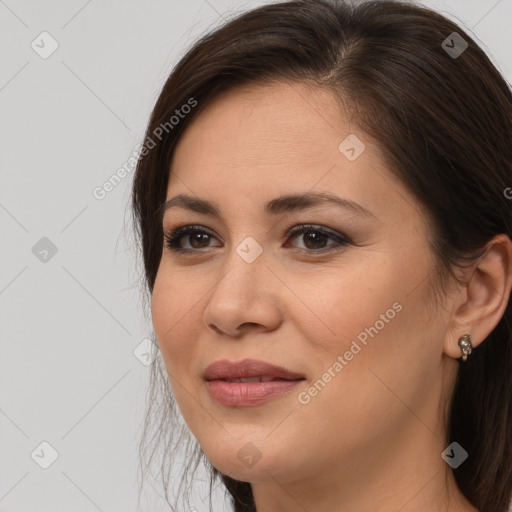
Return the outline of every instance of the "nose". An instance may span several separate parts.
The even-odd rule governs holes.
[[[224,334],[235,338],[240,337],[245,333],[254,330],[264,332],[277,329],[282,321],[282,313],[279,300],[279,291],[282,285],[269,268],[263,254],[251,263],[244,262],[233,250],[233,255],[222,268],[219,279],[207,299],[207,303],[203,315],[203,319],[206,326],[219,334]]]

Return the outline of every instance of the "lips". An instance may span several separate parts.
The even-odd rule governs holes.
[[[208,366],[204,372],[207,388],[210,396],[220,404],[227,407],[249,407],[261,405],[269,401],[288,394],[305,380],[304,376],[288,369],[261,361],[250,359],[238,361],[220,360]]]
[[[284,379],[277,378],[267,375],[265,376],[260,376],[243,378],[233,379],[223,379],[221,380],[226,382],[233,383],[237,383],[244,382],[242,383],[263,382],[267,382],[277,380],[286,380]]]
[[[276,380],[286,380],[290,381],[306,379],[303,375],[297,373],[282,367],[257,360],[251,359],[246,359],[238,361],[232,361],[225,359],[214,362],[207,367],[204,373],[204,377],[206,381],[221,380],[229,382],[266,382]]]

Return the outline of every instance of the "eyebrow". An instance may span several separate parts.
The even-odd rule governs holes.
[[[334,205],[377,220],[377,218],[372,212],[356,202],[342,198],[330,193],[325,192],[323,193],[309,193],[294,195],[283,195],[271,200],[264,205],[264,213],[268,215],[276,215],[319,206],[328,205]],[[214,202],[183,194],[179,194],[164,203],[162,207],[162,218],[166,211],[172,208],[178,207],[190,210],[199,213],[213,216],[222,220],[223,216],[219,208]]]

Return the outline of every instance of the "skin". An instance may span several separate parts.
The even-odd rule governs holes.
[[[468,283],[461,287],[452,282],[440,305],[433,302],[433,255],[429,249],[425,212],[388,170],[374,141],[352,122],[328,91],[302,83],[276,83],[263,86],[246,86],[220,95],[189,125],[177,145],[171,165],[167,200],[181,193],[216,202],[224,219],[175,207],[166,211],[163,221],[164,233],[182,225],[202,225],[214,234],[199,244],[195,235],[182,237],[181,245],[196,252],[183,256],[164,248],[152,298],[153,325],[180,411],[210,462],[224,474],[252,484],[258,512],[348,510],[352,512],[475,511],[456,487],[452,470],[440,455],[447,446],[445,419],[461,352],[456,342],[464,333],[472,333],[474,347],[484,340],[503,316],[512,285],[512,242],[504,234],[493,239],[486,254],[462,275]],[[211,399],[202,376],[207,364],[222,359],[255,358],[283,366],[307,377],[296,389],[256,407],[226,407]],[[270,216],[263,212],[264,203],[284,193],[327,192],[356,202],[372,212],[375,218],[330,205]],[[306,405],[297,400],[347,351],[360,333],[375,324],[397,302],[403,308],[365,345]],[[288,228],[305,223],[320,225],[348,236],[352,243],[342,246],[330,237],[315,245],[304,233],[287,238]],[[352,162],[337,147],[351,132],[364,142],[365,150]],[[264,250],[251,264],[242,259],[235,249],[250,235]],[[236,454],[250,441],[262,457],[249,468]],[[314,254],[327,246],[338,247],[331,252]]]

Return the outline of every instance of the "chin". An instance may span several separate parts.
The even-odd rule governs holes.
[[[203,452],[212,465],[220,472],[234,479],[247,482],[268,481],[274,474],[283,469],[284,461],[278,459],[287,459],[272,451],[276,449],[269,443],[255,441],[253,436],[247,436],[237,439],[230,438],[230,441],[217,442],[211,442],[204,446],[202,445]]]

